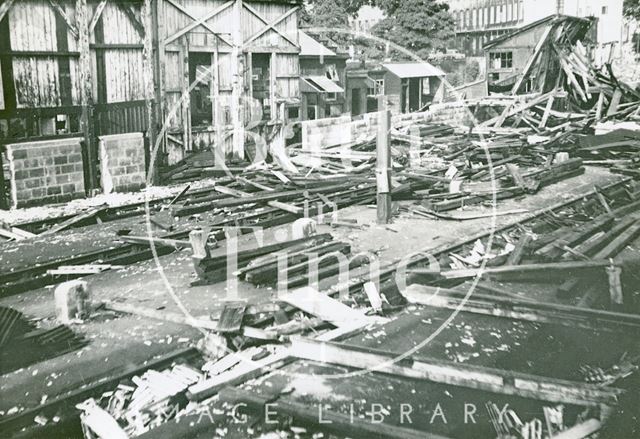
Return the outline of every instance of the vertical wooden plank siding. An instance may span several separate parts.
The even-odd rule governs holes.
[[[70,61],[69,57],[61,57],[57,59],[58,67],[58,75],[60,83],[60,95],[61,104],[65,106],[69,106],[73,105],[71,75],[70,66]],[[67,52],[69,50],[68,39],[68,28],[66,23],[62,17],[58,14],[56,14],[55,28],[56,32],[56,43],[59,51]]]

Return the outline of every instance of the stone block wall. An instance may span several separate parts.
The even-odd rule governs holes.
[[[6,145],[6,156],[9,164],[11,208],[30,206],[47,203],[62,202],[85,196],[84,176],[81,138],[66,138],[53,140],[10,144]]]
[[[145,161],[145,149],[143,133],[127,133],[123,134],[99,136],[100,176],[101,186],[104,193],[135,191],[145,186],[146,182]]]

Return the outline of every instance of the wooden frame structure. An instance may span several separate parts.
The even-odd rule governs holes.
[[[115,1],[111,0],[26,0],[18,2],[7,0],[0,4],[0,65],[2,89],[0,104],[0,129],[4,143],[20,143],[55,138],[84,137],[85,159],[85,188],[88,193],[98,188],[97,147],[97,136],[140,131],[145,133],[149,143],[153,142],[154,111],[153,22],[145,18],[150,16],[152,0]]]
[[[165,142],[168,163],[174,163],[182,158],[185,152],[216,144],[216,158],[230,153],[243,159],[245,141],[254,138],[248,131],[268,139],[284,122],[284,105],[299,106],[300,96],[298,82],[299,78],[297,12],[300,2],[296,0],[212,0],[157,0],[155,4],[158,35],[157,60],[157,101],[162,103]],[[192,120],[193,97],[211,102],[208,124]],[[254,86],[262,78],[266,84],[267,96],[259,96]],[[194,67],[194,58],[202,58],[203,54],[210,62]],[[257,58],[268,59],[265,65],[258,66]],[[194,91],[202,88],[208,92],[199,96]],[[198,77],[194,70],[204,73]]]
[[[267,139],[284,137],[276,135],[284,124],[285,105],[300,105],[297,13],[299,0],[46,0],[0,1],[0,135],[3,144],[65,137],[83,137],[85,147],[85,187],[88,193],[98,187],[97,135],[144,132],[146,143],[154,148],[157,135],[162,134],[156,165],[177,162],[186,152],[215,144],[221,152],[243,157],[247,131],[253,131]],[[211,117],[206,126],[195,127],[191,119],[191,92],[200,85],[194,79],[194,57],[207,58],[208,103]],[[257,73],[251,58],[259,56],[269,57],[265,75],[269,95],[257,101],[253,93],[252,81]]]

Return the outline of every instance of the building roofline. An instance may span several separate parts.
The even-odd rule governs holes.
[[[566,15],[559,14],[555,14],[543,18],[515,30],[490,41],[484,45],[484,49],[489,49],[522,33],[549,22],[557,22],[566,20],[573,21],[581,21],[587,23],[593,23],[593,18],[585,18]]]

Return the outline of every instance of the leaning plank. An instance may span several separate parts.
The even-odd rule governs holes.
[[[231,387],[223,389],[220,393],[220,399],[225,402],[238,403],[243,403],[255,409],[262,411],[266,404],[272,403],[275,412],[292,418],[303,425],[316,425],[319,430],[335,434],[339,437],[349,437],[367,439],[373,438],[378,439],[394,438],[399,439],[448,439],[443,436],[431,433],[393,425],[386,423],[373,423],[365,419],[344,414],[325,407],[321,412],[321,418],[319,418],[319,412],[316,406],[288,400],[279,399],[274,402],[270,397],[239,388]]]
[[[428,357],[398,359],[395,353],[332,342],[321,342],[301,337],[296,337],[292,339],[291,353],[301,359],[327,363],[384,373],[408,378],[419,379],[440,383],[551,402],[589,406],[594,406],[615,404],[619,395],[623,394],[624,390],[532,375],[503,370],[458,363]]]
[[[106,308],[114,311],[121,312],[174,323],[181,324],[197,328],[218,331],[218,323],[205,318],[197,318],[178,313],[164,311],[160,311],[112,301],[102,302]],[[257,328],[249,327],[243,327],[241,331],[241,335],[251,338],[262,340],[272,340],[277,339],[277,334]]]
[[[632,225],[618,236],[594,256],[594,259],[610,258],[615,256],[640,235],[640,219]]]
[[[553,263],[527,264],[512,266],[493,267],[481,269],[467,269],[443,271],[436,271],[428,269],[414,268],[407,271],[416,274],[440,276],[445,279],[469,279],[478,276],[486,276],[494,278],[505,278],[505,277],[522,279],[535,278],[543,274],[547,277],[553,277],[558,276],[565,277],[568,273],[573,274],[579,273],[584,270],[592,270],[603,269],[612,265],[610,260],[592,260],[588,261],[573,261]]]
[[[172,247],[178,249],[191,247],[191,242],[183,240],[178,240],[145,236],[134,236],[124,235],[122,236],[118,236],[119,240],[124,242],[133,244],[152,245],[168,247]]]
[[[529,300],[525,297],[513,297],[517,296],[504,289],[483,283],[478,283],[477,288],[469,299],[464,298],[468,292],[425,285],[413,284],[407,287],[402,293],[408,302],[432,307],[452,310],[461,310],[466,313],[470,313],[510,319],[552,324],[570,327],[577,327],[592,330],[602,330],[604,326],[617,330],[623,329],[637,332],[640,328],[640,318],[630,314],[594,310],[565,305],[540,302]],[[477,290],[490,292],[491,295],[479,293]],[[495,296],[500,293],[504,296]]]
[[[78,223],[82,221],[90,218],[96,215],[106,207],[104,206],[99,207],[90,209],[85,212],[72,217],[56,225],[49,229],[44,232],[40,233],[40,237],[41,236],[51,235],[69,228]]]
[[[514,86],[512,90],[512,94],[516,95],[528,77],[531,69],[537,59],[545,44],[552,30],[557,27],[554,25],[549,25],[545,30],[543,34],[539,40],[537,45],[532,55],[529,59],[518,80]]]
[[[599,431],[602,426],[600,421],[592,418],[587,420],[568,429],[561,432],[557,433],[552,437],[555,439],[581,439],[589,437],[598,431]]]
[[[309,287],[303,287],[278,298],[279,299],[308,313],[318,317],[338,327],[350,324],[356,321],[366,321],[370,319],[362,311],[356,310],[332,298],[325,294],[318,292],[315,288]]]
[[[102,301],[103,304],[106,309],[123,313],[130,314],[163,321],[181,324],[203,329],[215,330],[217,327],[217,322],[189,316],[177,313],[146,308],[124,303],[112,301]]]
[[[4,228],[0,227],[0,236],[13,240],[18,241],[30,238],[36,235],[30,233],[14,227]]]

